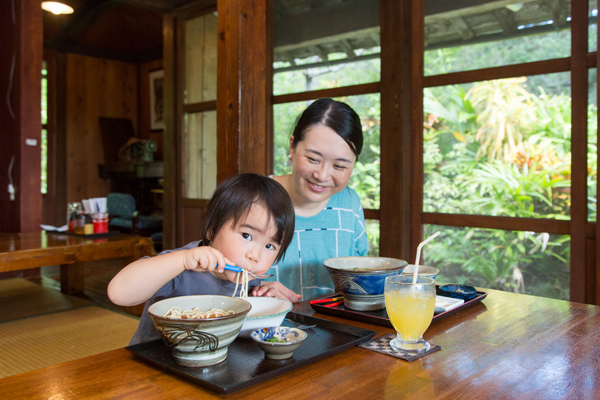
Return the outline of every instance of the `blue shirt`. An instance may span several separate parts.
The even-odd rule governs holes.
[[[302,295],[302,300],[325,296],[334,292],[334,285],[326,269],[323,265],[323,261],[329,258],[347,256],[363,256],[368,253],[369,247],[365,226],[364,215],[360,199],[353,189],[347,187],[331,197],[326,207],[317,215],[310,217],[295,216],[295,229],[292,241],[283,259],[266,273],[274,274],[273,278],[266,279],[266,281],[276,280],[297,293]]]

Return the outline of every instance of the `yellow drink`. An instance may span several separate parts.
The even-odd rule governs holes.
[[[385,294],[385,301],[388,315],[395,329],[402,337],[402,341],[409,342],[415,342],[421,340],[423,334],[431,324],[435,308],[435,294],[429,293],[416,293],[393,291]]]

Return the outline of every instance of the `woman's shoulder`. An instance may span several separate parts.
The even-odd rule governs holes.
[[[360,207],[361,202],[359,197],[355,190],[347,186],[341,191],[333,195],[330,200],[329,205],[334,206],[338,206],[342,205],[347,206],[353,205],[353,208]]]

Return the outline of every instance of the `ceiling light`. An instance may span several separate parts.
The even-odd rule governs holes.
[[[51,1],[43,1],[41,7],[45,10],[57,15],[60,14],[70,14],[74,12],[74,9],[71,7],[62,3]]]

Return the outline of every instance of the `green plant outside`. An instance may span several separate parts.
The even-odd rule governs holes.
[[[563,73],[424,89],[424,193],[423,212],[434,212],[568,220],[570,216],[571,120],[570,78],[568,73]],[[569,299],[570,235],[551,235],[547,233],[433,226],[424,226],[425,238],[439,229],[443,234],[424,248],[422,262],[440,268],[439,282],[465,283],[480,287],[520,292],[560,299]],[[380,106],[378,95],[364,95],[338,99],[347,102],[360,114],[365,134],[365,150],[357,162],[350,183],[362,198],[364,208],[379,208],[380,148],[379,144]],[[528,57],[543,59],[564,57],[565,48],[569,49],[570,33],[562,31],[552,35],[522,38],[517,41],[493,43],[495,51],[485,53],[488,58],[496,54],[505,57],[492,62],[492,66],[531,61]],[[275,106],[275,173],[290,173],[284,167],[293,119],[309,102],[279,105]],[[593,95],[588,110],[588,173],[589,220],[596,220],[596,135],[597,107]],[[426,65],[430,74],[469,69],[456,64],[473,62],[476,54],[474,46],[470,51],[473,57],[457,57],[464,48],[446,49],[426,53]],[[368,221],[367,228],[372,254],[378,255],[379,224]],[[348,64],[345,69],[337,69],[336,74],[346,74],[346,81],[351,81],[352,74],[361,73]],[[335,87],[335,82],[319,82],[318,87]],[[590,88],[595,87],[595,75],[590,77]],[[279,87],[279,93],[286,93],[285,88]]]

